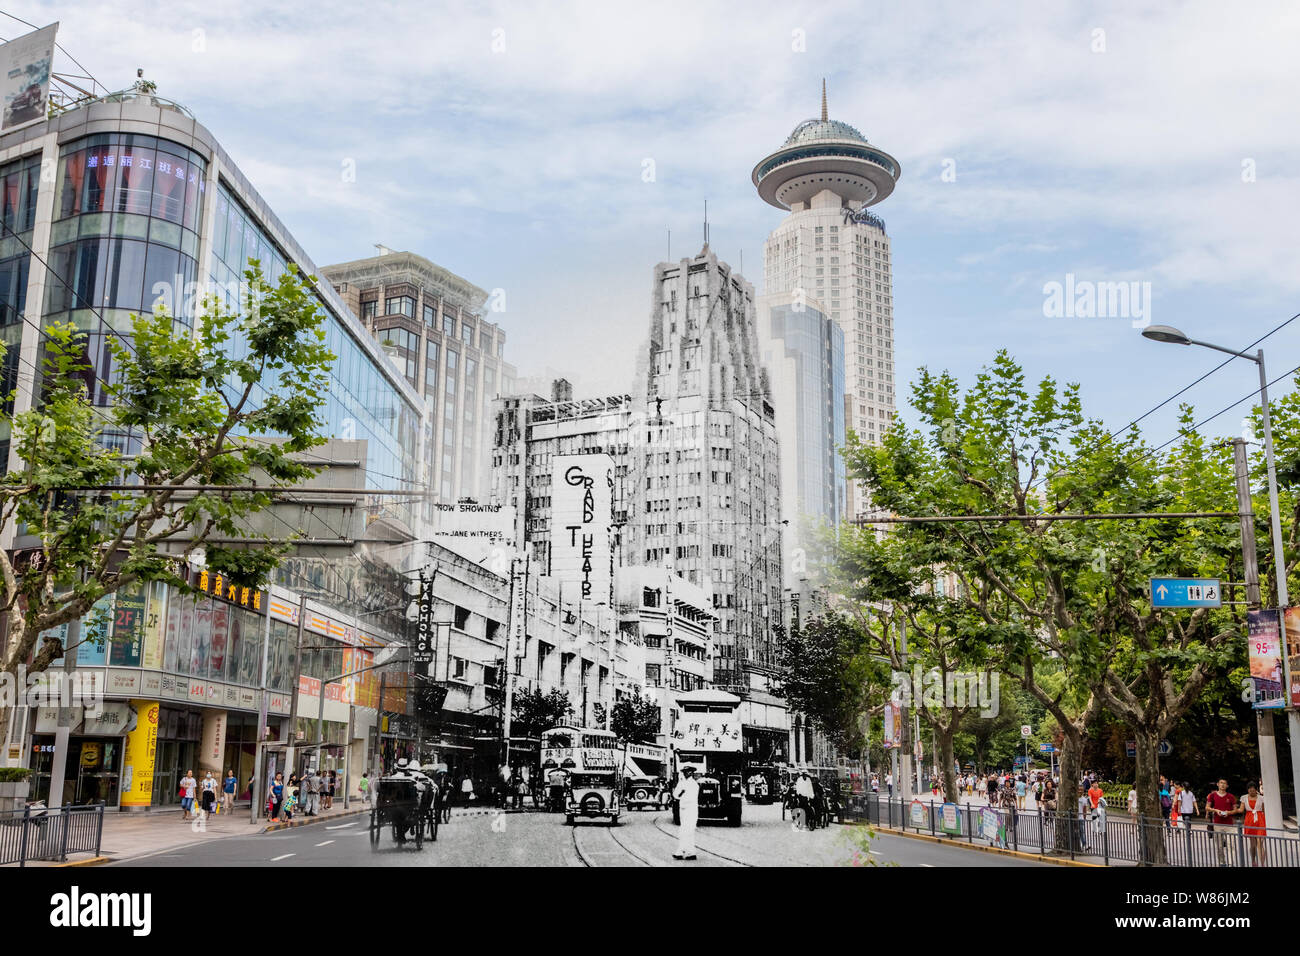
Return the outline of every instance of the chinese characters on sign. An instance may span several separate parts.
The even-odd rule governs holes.
[[[692,751],[696,750],[734,752],[740,751],[742,746],[741,724],[738,719],[730,715],[715,718],[705,714],[693,714],[687,713],[671,735],[677,750]]]

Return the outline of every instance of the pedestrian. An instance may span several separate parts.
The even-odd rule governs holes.
[[[1180,819],[1185,820],[1187,827],[1191,826],[1193,816],[1199,814],[1199,806],[1190,784],[1185,782],[1182,786],[1180,797]]]
[[[222,792],[222,803],[221,812],[227,814],[232,814],[237,781],[233,769],[228,769],[225,777],[223,781]]]
[[[463,802],[467,806],[476,799],[473,780],[471,775],[466,774],[462,780],[461,785],[461,793]]]
[[[893,793],[894,783],[892,772],[889,772],[886,777],[886,784],[889,796],[892,797]]]
[[[678,806],[679,823],[678,847],[672,858],[682,860],[696,860],[695,833],[698,817],[698,784],[694,777],[695,767],[687,765],[682,768],[682,776],[673,794]]]
[[[316,769],[312,768],[308,770],[300,784],[300,789],[304,797],[302,801],[303,809],[303,816],[308,817],[315,816],[319,806],[320,794],[320,777]]]
[[[269,816],[272,821],[277,821],[280,817],[285,795],[285,785],[282,773],[277,772],[267,794],[269,810]]]
[[[1159,798],[1162,816],[1166,830],[1170,827],[1170,818],[1173,806],[1173,801],[1167,780],[1162,776],[1159,794]]]
[[[1182,801],[1183,789],[1181,785],[1175,783],[1172,787],[1171,797],[1172,799],[1172,806],[1170,811],[1169,822],[1171,828],[1176,830],[1179,825],[1182,813]]]
[[[286,822],[291,822],[293,817],[293,812],[298,805],[301,798],[302,788],[301,782],[294,786],[295,777],[291,776],[291,780],[290,784],[286,789],[283,804],[281,810],[283,818]]]
[[[1240,800],[1239,810],[1244,816],[1244,834],[1253,866],[1267,866],[1266,843],[1267,828],[1264,803],[1256,785],[1250,784],[1247,795]]]
[[[1137,806],[1138,800],[1137,793],[1135,786],[1130,788],[1127,799],[1128,809],[1130,816],[1137,816]]]
[[[1084,850],[1088,849],[1087,832],[1087,822],[1092,810],[1092,806],[1088,793],[1080,793],[1077,803],[1077,819],[1076,824],[1079,849]]]
[[[364,805],[369,806],[371,798],[370,789],[370,783],[367,771],[362,773],[358,786],[358,790],[362,797]]]
[[[1015,794],[1017,809],[1024,809],[1027,790],[1027,786],[1023,776],[1018,776],[1015,785]]]
[[[1103,798],[1104,794],[1098,779],[1094,777],[1090,781],[1090,785],[1087,790],[1087,792],[1091,805],[1091,809],[1095,810],[1097,808],[1099,801]]]
[[[1216,846],[1219,867],[1228,867],[1227,856],[1228,843],[1233,817],[1238,813],[1239,804],[1235,796],[1228,791],[1228,780],[1220,779],[1217,784],[1217,789],[1209,794],[1206,799],[1206,806],[1208,829],[1212,835],[1212,840]]]
[[[204,815],[212,813],[216,805],[218,785],[213,773],[209,769],[201,783],[201,807]]]
[[[190,820],[193,815],[196,789],[199,782],[194,778],[192,770],[187,770],[185,775],[179,783],[179,789],[183,813],[183,820]]]
[[[803,812],[795,818],[796,829],[815,829],[814,807],[816,792],[812,781],[806,771],[801,770],[795,784],[795,794],[797,807]]]

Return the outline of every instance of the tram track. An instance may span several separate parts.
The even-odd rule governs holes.
[[[697,840],[696,847],[697,851],[719,859],[745,867],[752,867],[754,864],[725,855],[701,846]],[[665,829],[660,820],[656,820],[652,823],[657,830],[675,842],[677,839],[677,835]],[[697,834],[700,832],[697,827]]]
[[[585,849],[579,839],[578,832],[581,828],[584,832],[592,828],[574,825],[569,827],[573,846],[576,854],[584,866],[591,868],[602,865],[594,859],[590,848]],[[630,849],[616,834],[614,827],[604,826],[602,830],[616,846],[640,865],[649,867],[657,865]]]

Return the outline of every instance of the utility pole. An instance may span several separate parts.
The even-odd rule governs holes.
[[[286,766],[294,766],[296,758],[296,742],[297,738],[296,725],[301,678],[303,669],[302,658],[306,611],[306,595],[300,597],[298,613],[295,654],[296,669],[298,673],[294,675],[291,691],[290,722],[290,732],[286,750]],[[269,619],[269,601],[268,603],[268,621]]]
[[[902,724],[901,735],[901,778],[897,776],[904,801],[910,802],[913,794],[911,729],[909,719],[909,705],[914,704],[914,700],[905,699],[901,710],[900,719]],[[906,621],[906,613],[905,609],[899,619],[900,656],[905,672],[908,664],[908,651]],[[915,698],[917,688],[913,688],[910,697]]]
[[[75,648],[80,642],[80,616],[68,623],[64,644],[62,678],[64,686],[59,688],[58,724],[56,728],[54,758],[51,768],[50,787],[47,805],[57,813],[64,803],[63,796],[65,781],[65,770],[69,754],[70,734],[76,711],[81,709],[81,705],[73,705],[73,683],[75,672],[77,652]]]
[[[273,571],[268,579],[264,605],[263,650],[260,674],[261,689],[253,782],[250,788],[250,824],[256,825],[261,807],[265,805],[263,798],[268,793],[269,787],[267,776],[268,765],[266,747],[268,712],[269,703],[267,682],[268,676],[271,621],[271,606],[274,577]],[[300,628],[303,617],[300,611]],[[293,719],[291,710],[291,725]]]
[[[1244,573],[1249,608],[1258,611],[1262,609],[1253,509],[1249,483],[1249,475],[1245,440],[1236,437],[1233,441],[1233,447]],[[1273,713],[1266,709],[1256,709],[1256,715],[1261,778],[1267,820],[1277,820],[1279,828],[1283,819],[1280,798],[1280,781]],[[1280,606],[1277,612],[1282,647],[1286,648],[1283,612],[1286,599],[1283,591],[1279,596]],[[1285,571],[1279,568],[1279,582],[1283,589]]]

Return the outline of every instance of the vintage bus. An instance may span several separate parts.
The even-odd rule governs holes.
[[[731,826],[741,826],[744,791],[742,786],[747,762],[743,747],[744,735],[740,716],[741,698],[716,690],[700,690],[678,695],[676,699],[680,709],[669,737],[672,783],[674,790],[684,765],[695,767],[699,791],[699,819],[724,822]],[[673,802],[673,823],[680,823],[679,807]]]
[[[624,755],[613,733],[602,730],[564,726],[545,730],[541,736],[541,768],[543,778],[548,778],[558,770],[565,778],[563,806],[567,825],[574,825],[578,818],[607,820],[611,825],[618,826],[621,809],[620,796]]]

